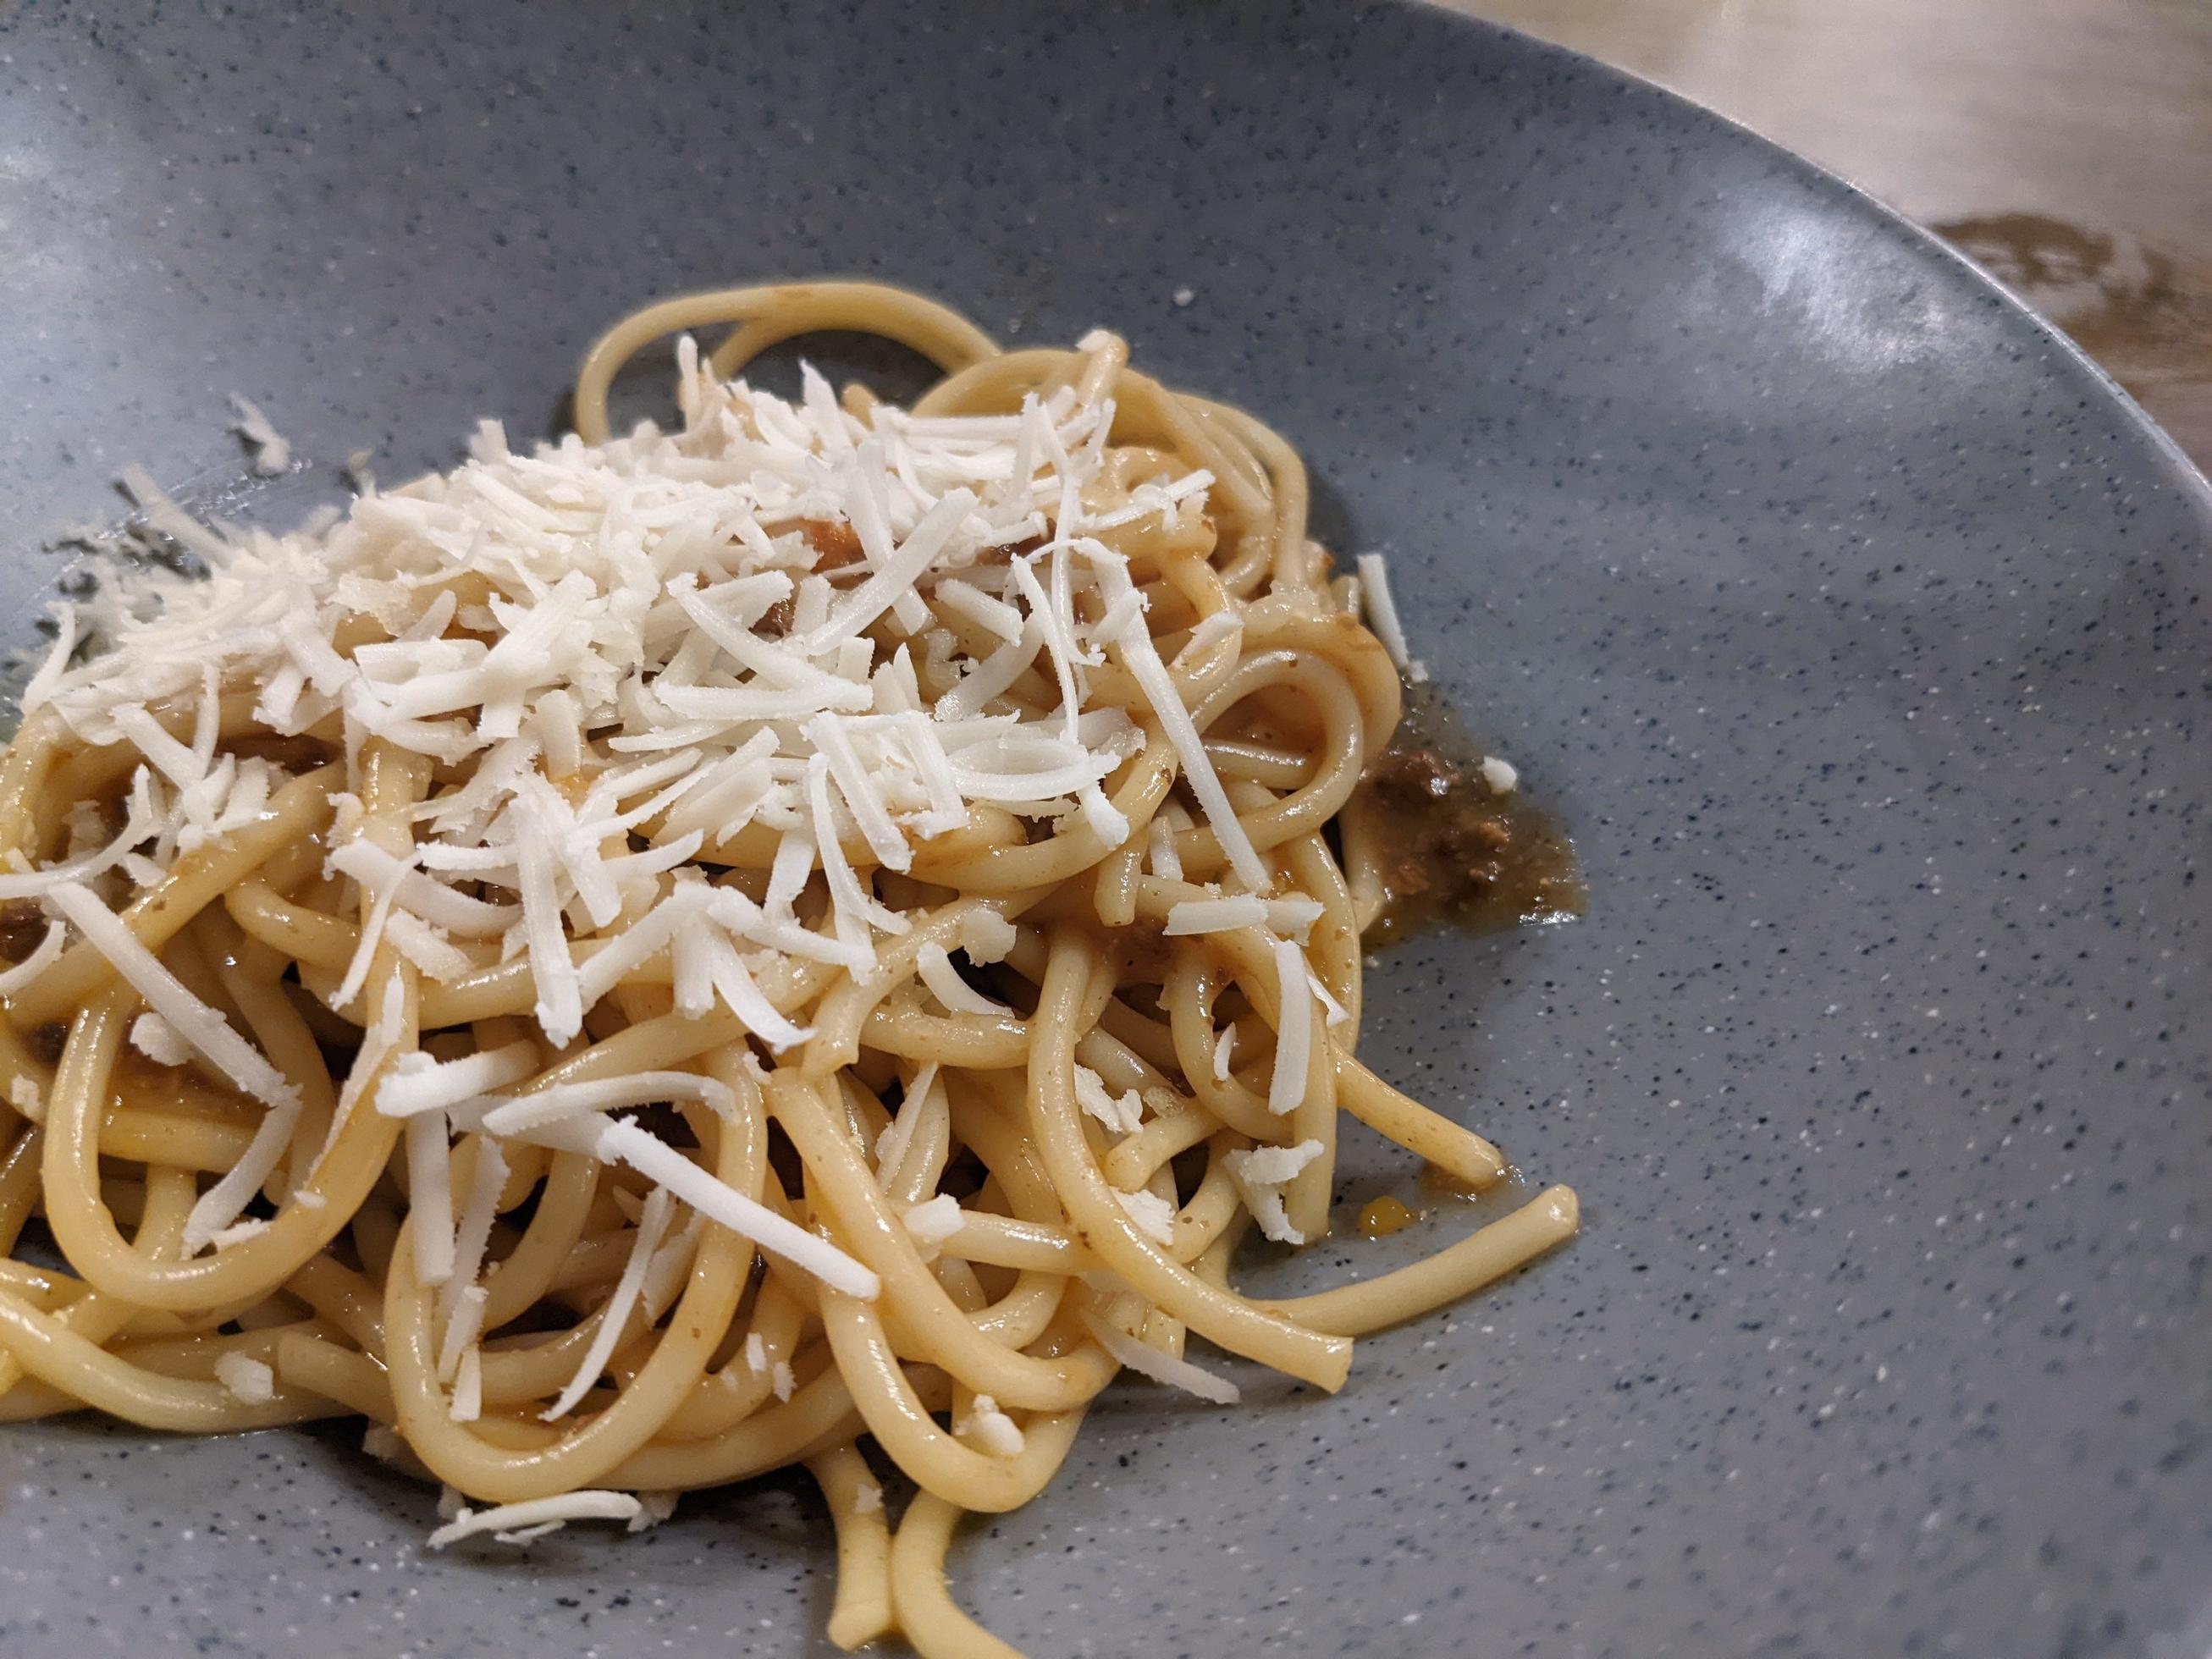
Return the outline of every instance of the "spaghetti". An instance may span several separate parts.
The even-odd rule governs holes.
[[[803,1464],[836,1518],[839,1584],[829,1633],[848,1649],[896,1631],[927,1655],[1001,1650],[947,1595],[944,1555],[962,1513],[1015,1509],[1051,1480],[1096,1395],[1124,1368],[1225,1404],[1234,1383],[1185,1355],[1188,1336],[1334,1391],[1359,1335],[1464,1296],[1571,1236],[1576,1200],[1559,1187],[1413,1267],[1321,1294],[1264,1303],[1232,1287],[1232,1255],[1250,1230],[1292,1243],[1326,1233],[1340,1127],[1352,1117],[1474,1189],[1507,1172],[1490,1143],[1398,1092],[1358,1060],[1361,947],[1382,882],[1334,850],[1331,824],[1399,720],[1400,670],[1359,617],[1362,592],[1308,537],[1299,459],[1255,418],[1137,374],[1117,337],[1008,353],[942,307],[882,286],[823,283],[672,300],[620,323],[583,366],[572,438],[523,456],[487,422],[468,461],[287,536],[207,531],[167,505],[149,515],[210,568],[201,581],[121,578],[33,679],[0,770],[0,895],[15,912],[0,1028],[0,1412],[16,1419],[88,1407],[149,1427],[213,1433],[334,1416],[369,1419],[369,1448],[447,1486],[442,1544],[485,1531],[522,1542],[570,1519],[655,1520],[679,1492]],[[878,333],[933,359],[945,377],[907,410],[807,374],[793,403],[735,378],[766,347],[822,329]],[[682,430],[608,433],[610,381],[651,340],[728,326],[709,360],[681,344]],[[13,1248],[38,1216],[68,1273]],[[878,1472],[889,1464],[920,1491],[893,1516]]]

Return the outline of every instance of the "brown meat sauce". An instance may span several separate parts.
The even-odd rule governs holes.
[[[1388,902],[1364,938],[1370,945],[1394,943],[1440,927],[1484,933],[1585,915],[1588,896],[1568,836],[1520,789],[1502,795],[1491,787],[1480,769],[1484,752],[1434,697],[1416,695],[1392,744],[1369,767],[1346,811],[1361,818],[1375,849]]]

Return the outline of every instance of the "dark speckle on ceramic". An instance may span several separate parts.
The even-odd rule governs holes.
[[[1255,1376],[1240,1413],[1116,1389],[1042,1502],[977,1527],[954,1553],[957,1592],[996,1631],[1042,1655],[2202,1655],[2212,1598],[2211,929],[2198,878],[2212,716],[2204,487],[2081,359],[1963,267],[1842,187],[1698,111],[1572,58],[1428,12],[1336,6],[979,3],[720,5],[16,7],[0,25],[0,529],[11,639],[27,639],[58,530],[116,513],[109,480],[127,460],[207,497],[243,473],[225,399],[243,392],[325,469],[366,447],[386,477],[448,459],[479,415],[544,431],[585,345],[625,307],[678,289],[769,276],[866,271],[943,295],[1016,343],[1119,325],[1150,368],[1265,412],[1312,461],[1340,548],[1387,548],[1413,641],[1461,712],[1578,836],[1593,896],[1588,921],[1510,939],[1425,940],[1381,964],[1368,1042],[1380,1068],[1585,1195],[1587,1232],[1571,1249],[1453,1314],[1364,1342],[1351,1387],[1332,1400]],[[418,1548],[430,1504],[330,1430],[199,1445],[67,1423],[0,1431],[0,1650],[9,1654],[810,1652],[829,1601],[822,1515],[800,1481],[708,1498],[637,1539],[574,1528],[521,1558]],[[1382,1243],[1335,1240],[1268,1279],[1309,1281],[1393,1262],[1460,1224],[1446,1215]],[[1389,1162],[1360,1149],[1346,1199],[1377,1191]]]

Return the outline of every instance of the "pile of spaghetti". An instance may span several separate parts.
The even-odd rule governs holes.
[[[1474,1189],[1506,1174],[1492,1145],[1395,1091],[1358,1061],[1362,929],[1380,899],[1363,840],[1331,825],[1398,719],[1403,642],[1377,568],[1340,578],[1306,533],[1300,462],[1259,422],[1132,372],[1119,338],[1006,353],[956,315],[896,289],[821,283],[674,300],[621,324],[586,362],[570,438],[523,455],[487,422],[463,466],[355,501],[289,537],[203,526],[155,496],[148,520],[207,567],[197,580],[134,574],[64,625],[0,767],[0,891],[12,944],[0,1019],[0,1410],[15,1419],[88,1407],[156,1429],[215,1433],[338,1415],[369,1419],[368,1449],[447,1486],[439,1546],[480,1532],[520,1540],[572,1519],[659,1520],[678,1492],[804,1463],[836,1516],[840,1577],[830,1635],[848,1648],[896,1630],[927,1654],[1005,1652],[949,1599],[944,1553],[961,1512],[1011,1510],[1053,1477],[1090,1403],[1123,1368],[1225,1406],[1236,1387],[1184,1353],[1188,1336],[1332,1391],[1346,1381],[1354,1337],[1470,1291],[1572,1233],[1573,1195],[1558,1188],[1407,1269],[1273,1303],[1237,1293],[1231,1259],[1249,1231],[1294,1244],[1327,1232],[1338,1137],[1352,1118]],[[806,374],[795,402],[733,378],[763,348],[817,329],[867,330],[916,349],[946,373],[909,410]],[[682,431],[605,432],[608,381],[649,340],[730,324],[710,361],[679,345]],[[894,1517],[880,1483],[894,1466],[915,1492]]]

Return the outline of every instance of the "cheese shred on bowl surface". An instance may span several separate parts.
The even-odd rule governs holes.
[[[1336,855],[1328,826],[1399,721],[1401,672],[1419,674],[1378,560],[1342,577],[1306,532],[1304,471],[1290,446],[1249,416],[1146,379],[1114,335],[1011,353],[933,302],[865,283],[742,289],[664,302],[617,325],[586,362],[573,436],[524,453],[486,422],[466,460],[285,536],[202,526],[151,491],[148,520],[207,568],[200,579],[124,571],[63,622],[0,767],[0,889],[16,943],[0,980],[0,1395],[17,1418],[90,1407],[149,1428],[216,1433],[335,1416],[366,1419],[369,1449],[445,1486],[434,1547],[523,1545],[571,1521],[651,1524],[681,1493],[803,1463],[824,1490],[840,1541],[830,1638],[848,1649],[895,1632],[927,1655],[1003,1651],[951,1599],[943,1557],[962,1513],[1014,1510],[1053,1479],[1090,1404],[1123,1369],[1227,1411],[1239,1389],[1190,1340],[1332,1391],[1346,1383],[1355,1337],[1468,1293],[1571,1236],[1577,1205],[1563,1187],[1399,1271],[1290,1301],[1248,1299],[1231,1283],[1240,1241],[1321,1239],[1347,1118],[1478,1189],[1505,1176],[1498,1150],[1360,1064],[1361,933],[1381,902],[1376,872]],[[935,360],[945,378],[908,410],[807,373],[793,401],[739,378],[766,346],[822,329],[877,332]],[[678,428],[606,431],[605,387],[638,347],[679,333]],[[703,358],[687,330],[729,331]]]

